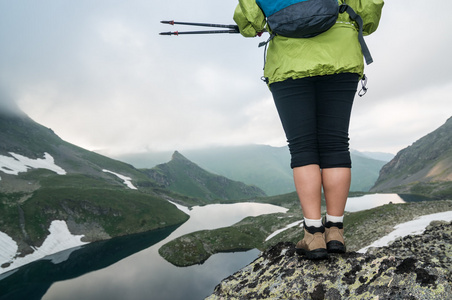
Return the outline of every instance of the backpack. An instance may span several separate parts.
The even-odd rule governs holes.
[[[256,2],[262,10],[267,18],[267,22],[272,32],[270,38],[265,42],[259,44],[259,46],[267,46],[268,42],[276,35],[279,35],[292,38],[306,38],[313,37],[326,31],[336,23],[339,13],[347,12],[352,20],[358,24],[359,30],[359,40],[363,54],[367,64],[374,62],[365,43],[362,30],[363,24],[362,18],[349,6],[346,3],[339,5],[337,0],[256,0]]]

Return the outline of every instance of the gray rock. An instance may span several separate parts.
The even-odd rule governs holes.
[[[330,255],[328,259],[323,261],[309,261],[297,255],[293,243],[280,243],[263,252],[254,262],[222,281],[215,289],[213,294],[206,299],[212,300],[217,299],[380,299],[450,299],[452,291],[452,223],[445,224],[437,223],[431,226],[421,235],[408,236],[393,242],[389,247],[373,248],[372,253],[360,254],[352,251],[342,255],[336,254]]]

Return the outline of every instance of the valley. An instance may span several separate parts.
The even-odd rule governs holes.
[[[246,217],[220,228],[193,230],[159,244],[156,253],[175,266],[190,266],[204,263],[214,254],[246,251],[252,249],[264,250],[280,242],[296,242],[300,237],[300,222],[302,215],[291,181],[291,171],[288,167],[287,149],[259,145],[189,151],[186,155],[174,150],[168,161],[145,167],[153,158],[133,164],[136,155],[123,160],[110,158],[78,147],[62,140],[51,130],[42,126],[23,114],[15,115],[0,115],[0,207],[1,273],[9,274],[21,266],[58,252],[99,242],[177,227],[187,223],[192,209],[219,204],[225,205],[237,203],[270,204],[285,210],[280,212]],[[347,211],[346,235],[349,251],[357,251],[389,234],[396,225],[426,215],[452,212],[451,171],[450,118],[445,125],[401,151],[389,161],[390,155],[351,152],[355,172],[350,197],[358,197],[378,193],[399,193],[403,201],[356,211]],[[68,251],[60,262],[69,258],[72,251]],[[370,232],[362,228],[373,228]]]

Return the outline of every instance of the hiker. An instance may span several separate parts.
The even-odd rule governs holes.
[[[289,146],[295,186],[301,205],[304,218],[304,238],[296,244],[297,253],[305,254],[308,259],[322,259],[327,257],[328,253],[345,253],[346,249],[344,238],[343,219],[351,181],[351,161],[349,149],[349,124],[352,106],[359,82],[364,79],[364,66],[362,46],[358,40],[358,27],[347,12],[340,13],[331,28],[315,36],[306,38],[294,38],[272,33],[272,28],[268,27],[266,16],[258,4],[267,1],[276,3],[276,0],[240,0],[234,14],[234,20],[239,27],[240,33],[246,37],[254,37],[266,30],[272,35],[267,47],[264,77],[272,94]],[[347,0],[347,4],[360,16],[363,22],[362,33],[367,36],[377,29],[384,0]],[[322,220],[321,212],[321,193],[323,187],[326,204],[326,217]],[[339,5],[345,1],[339,0]]]

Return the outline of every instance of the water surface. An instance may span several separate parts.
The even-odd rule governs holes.
[[[50,261],[54,256],[32,263],[5,274],[0,282],[0,299],[116,299],[201,299],[209,295],[220,281],[256,258],[259,254],[258,250],[236,253],[227,253],[214,255],[203,264],[184,268],[175,267],[160,257],[158,250],[164,243],[190,232],[206,229],[213,229],[229,226],[249,216],[288,211],[287,209],[272,205],[255,203],[239,203],[235,204],[218,204],[192,208],[190,212],[190,219],[179,227],[175,227],[88,244],[72,252],[68,260],[55,264]]]
[[[188,233],[205,229],[213,229],[229,226],[248,216],[255,216],[268,213],[285,212],[284,208],[266,204],[250,203],[239,203],[237,204],[218,204],[201,207],[194,207],[190,212],[190,219],[181,226],[88,244],[71,253],[68,260],[55,264],[50,261],[51,257],[24,266],[8,274],[9,276],[0,281],[0,299],[39,299],[52,300],[107,299],[111,300],[120,299],[156,299],[160,300],[191,299],[202,299],[212,293],[215,286],[223,279],[253,261],[259,254],[258,250],[243,252],[215,254],[201,265],[181,268],[172,265],[160,257],[158,250],[164,243]],[[389,203],[399,203],[423,200],[395,194],[373,194],[348,199],[346,210],[352,212],[371,208]]]

